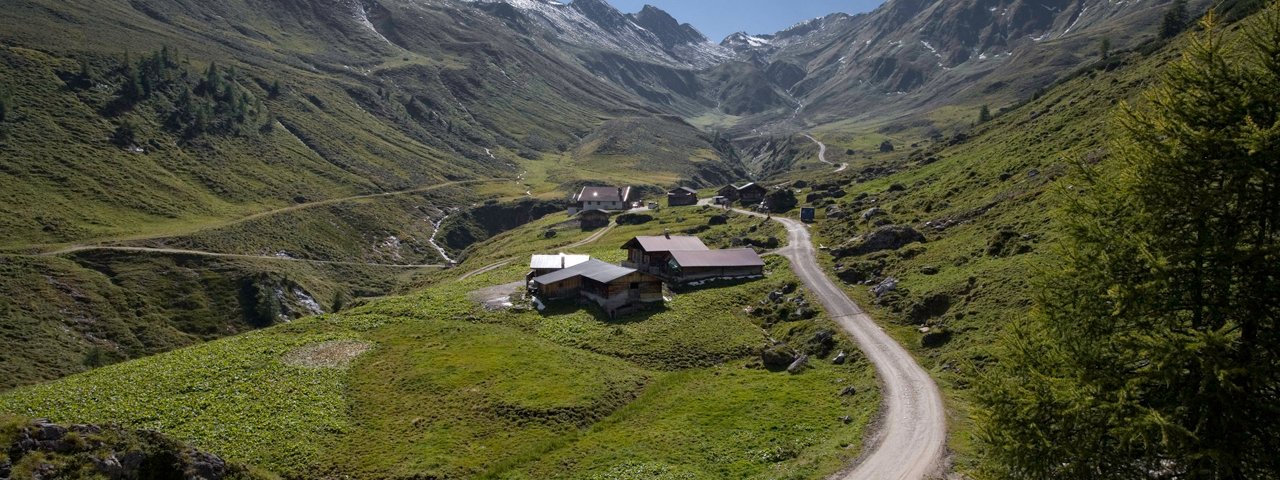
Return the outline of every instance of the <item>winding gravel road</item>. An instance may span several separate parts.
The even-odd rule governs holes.
[[[803,136],[807,138],[819,146],[820,150],[819,153],[819,161],[837,168],[832,173],[838,173],[847,169],[849,165],[848,163],[843,163],[837,164],[826,159],[827,146],[816,138],[808,134],[803,134]]]
[[[875,367],[882,386],[884,401],[879,431],[870,439],[859,462],[831,478],[841,480],[915,480],[933,477],[941,471],[946,439],[946,418],[941,392],[929,374],[917,364],[911,354],[886,333],[830,279],[816,261],[816,255],[807,226],[800,221],[782,217],[772,217],[788,231],[788,245],[777,252],[789,260],[792,268],[809,290],[818,297],[830,317],[855,339],[860,348]],[[734,210],[748,215],[764,216],[753,212]]]

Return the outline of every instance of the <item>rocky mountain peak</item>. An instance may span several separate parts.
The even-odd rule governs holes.
[[[708,42],[708,39],[695,28],[687,23],[682,24],[665,11],[651,5],[645,5],[640,12],[628,15],[629,19],[638,25],[654,34],[668,48],[683,44],[699,44]]]

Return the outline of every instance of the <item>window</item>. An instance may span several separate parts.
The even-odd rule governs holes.
[[[630,285],[630,289],[635,290],[641,289],[640,288],[640,283],[638,282],[632,282]]]

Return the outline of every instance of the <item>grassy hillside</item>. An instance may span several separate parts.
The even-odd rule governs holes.
[[[952,441],[962,471],[978,460],[969,445],[969,386],[991,358],[991,345],[1011,320],[1025,315],[1031,307],[1031,286],[1056,238],[1051,219],[1061,196],[1071,194],[1076,163],[1096,164],[1106,157],[1107,118],[1119,102],[1135,98],[1176,53],[1176,46],[1118,53],[1108,62],[1080,70],[1032,100],[1005,109],[991,121],[943,138],[901,137],[896,152],[867,154],[834,181],[809,180],[816,185],[805,193],[838,190],[838,196],[814,201],[827,218],[821,221],[821,242],[832,249],[826,260],[832,273],[845,281],[848,292],[879,319],[933,372],[950,398]],[[893,226],[909,227],[922,235],[925,241],[860,250]],[[864,139],[830,130],[822,135],[834,150],[863,149]],[[878,296],[870,289],[890,278],[896,281],[896,290]]]
[[[468,299],[469,291],[522,278],[528,253],[546,251],[586,238],[559,214],[497,237],[476,251],[462,268],[422,278],[424,289],[409,295],[374,301],[336,315],[321,316],[105,368],[39,386],[21,388],[0,396],[0,411],[64,421],[106,421],[164,432],[237,462],[253,464],[293,478],[335,475],[376,478],[483,476],[493,478],[628,478],[661,475],[678,478],[813,478],[832,473],[860,452],[863,432],[880,405],[871,367],[855,355],[850,363],[836,366],[824,360],[839,351],[852,351],[850,341],[837,334],[830,344],[814,339],[819,331],[837,329],[821,315],[811,320],[777,314],[784,309],[760,308],[768,293],[797,282],[781,258],[770,258],[767,279],[678,293],[665,309],[613,321],[574,305],[556,305],[542,314],[518,304],[515,309],[490,311]],[[632,235],[697,229],[713,243],[777,234],[777,229],[752,218],[733,216],[727,225],[707,227],[708,218],[718,210],[665,209],[646,225],[616,227],[598,241],[574,250],[616,261],[624,253],[617,247]],[[758,353],[769,337],[817,355],[807,370],[795,375],[762,368]],[[512,259],[509,265],[459,281],[459,275],[499,259]],[[548,228],[560,233],[547,239]]]

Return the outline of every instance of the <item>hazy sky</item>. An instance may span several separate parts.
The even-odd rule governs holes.
[[[868,11],[881,4],[884,0],[607,0],[624,13],[638,12],[645,4],[652,4],[672,14],[677,20],[694,25],[714,42],[718,42],[728,35],[738,31],[746,31],[754,34],[773,33],[799,22],[837,12],[856,13]]]

